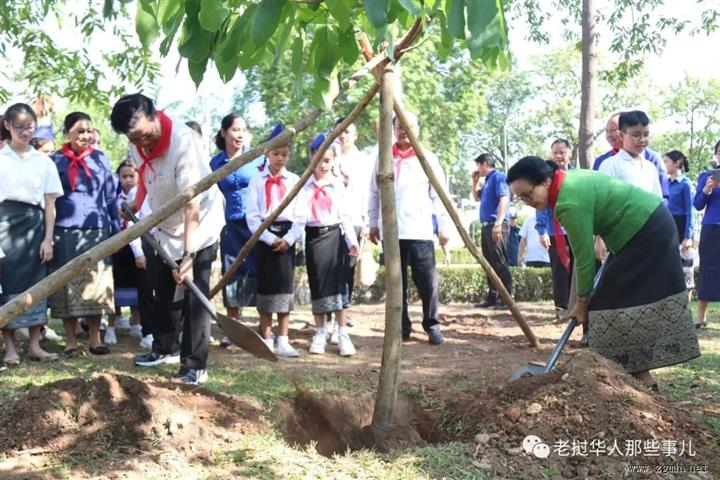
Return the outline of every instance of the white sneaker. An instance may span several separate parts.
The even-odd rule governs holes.
[[[43,337],[44,335],[45,340],[53,342],[58,342],[62,339],[61,338],[51,327],[47,326],[46,326],[43,332]]]
[[[152,348],[154,339],[152,334],[147,334],[149,335],[144,336],[140,342],[139,343],[139,347],[149,350],[153,349]]]
[[[337,326],[336,326],[329,338],[329,343],[333,345],[337,345],[339,342],[339,335]]]
[[[356,351],[354,346],[351,341],[349,336],[346,332],[339,336],[339,346],[340,356],[346,357],[355,355]]]
[[[311,344],[309,348],[309,353],[314,354],[324,354],[326,345],[326,337],[324,333],[317,332],[314,336],[312,340]]]
[[[273,338],[269,338],[271,339],[263,339],[263,340],[271,352],[274,352],[274,342]]]
[[[115,328],[111,327],[108,327],[105,333],[104,339],[104,343],[108,345],[112,345],[117,344],[117,339],[116,335]]]
[[[130,330],[131,326],[129,320],[127,316],[121,316],[120,318],[116,319],[115,325],[115,329],[118,330]]]
[[[130,331],[129,333],[131,337],[138,339],[143,339],[142,330],[142,326],[140,325],[133,325],[130,327]]]
[[[299,357],[299,352],[288,343],[286,344],[278,344],[277,351],[276,355],[283,357],[292,358]]]

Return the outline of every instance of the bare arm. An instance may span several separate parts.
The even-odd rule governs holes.
[[[56,216],[55,202],[56,194],[44,194],[44,215],[45,233],[43,241],[40,248],[39,254],[42,264],[47,263],[53,259],[53,246],[54,228]]]

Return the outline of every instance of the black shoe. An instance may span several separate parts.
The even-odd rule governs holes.
[[[428,340],[431,345],[439,345],[444,343],[444,337],[440,328],[435,327],[430,329],[428,333]]]
[[[178,383],[188,385],[198,385],[204,383],[208,380],[208,375],[207,370],[195,369],[187,369],[184,375],[180,377],[173,377],[173,383]]]
[[[410,340],[411,336],[411,331],[403,331],[402,334],[402,340],[405,341],[406,341]]]
[[[495,306],[496,305],[496,301],[487,299],[482,302],[483,303],[475,304],[474,305],[475,308],[490,308]]]
[[[500,301],[501,302],[496,303],[494,307],[495,310],[508,310],[509,308],[504,302]]]
[[[178,352],[164,355],[154,351],[147,354],[137,355],[134,359],[134,363],[136,366],[147,367],[165,364],[178,364],[180,361],[180,353]]]
[[[188,373],[189,369],[188,367],[181,365],[177,373],[173,375],[172,379],[179,379],[183,377]]]

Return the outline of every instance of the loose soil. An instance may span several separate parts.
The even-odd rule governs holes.
[[[542,345],[532,350],[510,315],[502,312],[477,310],[467,306],[443,306],[444,346],[428,346],[426,335],[416,330],[411,341],[403,343],[403,360],[396,428],[391,432],[389,447],[399,448],[458,439],[474,446],[474,465],[502,478],[625,478],[627,464],[672,465],[710,464],[710,473],[695,473],[696,478],[712,478],[712,473],[719,474],[720,442],[710,428],[700,424],[684,405],[672,401],[662,392],[651,392],[612,363],[579,346],[578,331],[561,356],[556,373],[506,383],[513,371],[528,361],[545,361],[565,325],[554,324],[551,307],[526,304],[520,306]],[[102,375],[90,380],[70,379],[35,388],[0,409],[0,449],[18,468],[8,470],[0,461],[0,473],[3,478],[44,478],[28,474],[11,476],[5,472],[29,472],[49,455],[83,455],[71,477],[95,477],[87,456],[114,454],[124,459],[105,471],[105,478],[142,478],[154,469],[185,476],[189,464],[212,463],[213,454],[250,432],[276,428],[289,444],[307,448],[313,444],[318,452],[326,456],[373,446],[370,424],[382,348],[383,306],[353,306],[351,335],[359,354],[351,358],[340,358],[332,345],[323,356],[305,354],[314,332],[308,312],[297,312],[291,324],[290,340],[302,352],[300,359],[280,359],[282,369],[295,379],[309,374],[330,378],[351,378],[361,393],[333,394],[314,392],[302,385],[293,397],[276,403],[270,412],[236,397],[217,394],[201,388],[185,389],[166,383],[146,383],[129,376]],[[245,369],[268,364],[237,349],[212,348],[209,371],[219,367]],[[635,440],[646,446],[674,441],[685,449],[682,455],[626,456],[626,442]],[[129,371],[135,346],[124,341],[104,360],[111,367],[125,362]],[[570,448],[574,441],[609,449],[617,440],[616,454],[592,454],[579,443],[582,454],[560,456],[565,441]],[[540,458],[522,448],[527,435],[537,435],[551,450],[548,458]],[[412,306],[411,315],[419,318],[419,305]],[[718,408],[718,401],[705,402],[708,408]],[[222,333],[214,328],[213,335],[218,339]],[[689,456],[690,440],[695,457]]]

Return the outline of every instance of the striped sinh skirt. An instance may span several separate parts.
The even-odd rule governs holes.
[[[115,307],[138,307],[138,287],[140,280],[141,270],[136,267],[134,255],[130,246],[127,245],[112,255],[112,268],[114,288],[114,297]]]
[[[39,251],[45,233],[43,209],[38,206],[7,200],[0,203],[0,247],[6,256],[0,260],[0,283],[2,290],[0,297],[0,305],[4,304],[46,277],[47,266],[40,263]],[[47,324],[47,302],[43,300],[10,323],[6,328],[11,329],[23,328]]]
[[[272,251],[272,247],[261,241],[256,245],[257,255],[257,309],[259,313],[286,313],[292,311],[294,307],[294,284],[295,250],[294,243],[285,253],[277,253]],[[290,230],[292,222],[275,222],[267,230],[281,238]]]
[[[627,372],[632,373],[673,365],[690,360],[700,355],[699,345],[690,310],[679,252],[676,228],[671,215],[664,206],[660,205],[633,238],[619,251],[609,257],[594,292],[589,305],[589,342],[592,349],[623,366]]]
[[[226,308],[237,308],[256,305],[257,275],[257,261],[256,246],[249,253],[233,276],[233,280],[223,290],[223,303]],[[221,260],[221,268],[223,275],[235,260],[238,253],[247,242],[252,235],[244,218],[238,221],[228,221],[221,231],[220,238]]]
[[[697,292],[699,300],[715,302],[720,301],[720,225],[714,224],[704,224],[701,228],[701,232],[699,246],[699,278]]]
[[[340,225],[325,227],[306,227],[306,242],[305,246],[308,278],[311,296],[313,314],[321,314],[343,310],[343,296],[346,290],[347,261],[348,253]]]
[[[71,318],[97,316],[114,312],[113,286],[112,268],[108,259],[103,259],[91,268],[82,272],[67,284],[53,294],[49,300],[51,316],[55,318]],[[55,270],[107,239],[109,235],[107,229],[87,229],[61,228],[55,227],[55,241],[54,256],[50,269]]]

